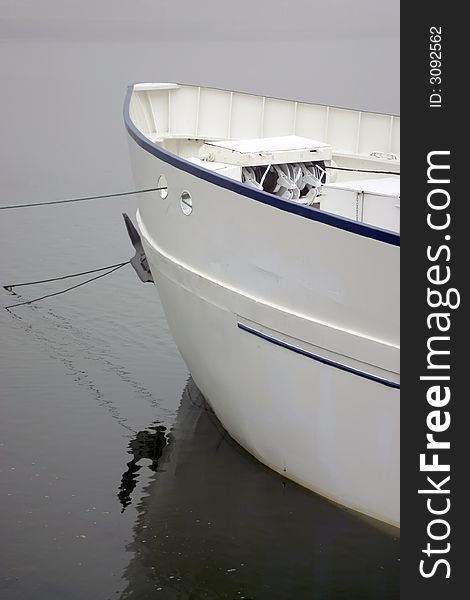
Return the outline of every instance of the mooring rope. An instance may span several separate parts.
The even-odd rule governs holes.
[[[74,198],[62,199],[50,201],[29,203],[8,205],[0,206],[0,210],[4,210],[42,206],[58,204],[79,202],[110,198],[146,193],[168,189],[165,187],[156,187],[158,188],[153,188],[123,192],[108,194]]]
[[[116,271],[126,265],[130,263],[130,261],[126,261],[118,264],[96,269],[81,273],[43,280],[39,281],[29,282],[25,284],[14,284],[4,287],[7,291],[11,291],[13,287],[17,287],[21,285],[32,285],[49,281],[53,281],[81,275],[89,273],[102,271],[107,269],[107,272],[101,274],[84,281],[80,283],[65,289],[38,297],[31,300],[21,302],[3,307],[7,310],[17,307],[34,303],[44,299],[60,295],[65,293],[71,290],[76,289],[98,279],[102,278]]]
[[[33,285],[45,283],[62,280],[69,278],[76,277],[102,271],[108,270],[116,267],[125,265],[128,261],[114,264],[108,266],[90,270],[77,273],[69,274],[52,278],[27,282],[5,285],[3,286],[6,291],[10,292],[13,288]]]

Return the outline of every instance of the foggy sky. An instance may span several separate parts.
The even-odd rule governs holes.
[[[142,39],[155,41],[164,40],[257,40],[298,41],[323,39],[392,38],[397,39],[399,35],[399,0],[322,0],[240,0],[234,1],[218,0],[98,0],[0,0],[0,37],[61,39],[131,40],[138,36]]]
[[[0,0],[0,76],[2,83],[0,102],[0,182],[3,202],[37,200],[130,189],[132,185],[125,130],[122,121],[122,107],[127,85],[134,82],[166,81],[213,87],[360,110],[399,114],[399,2],[380,0],[239,0],[235,2],[206,0]]]

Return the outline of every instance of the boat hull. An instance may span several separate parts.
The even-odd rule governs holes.
[[[130,141],[131,155],[137,187],[153,187],[161,174],[168,181],[168,195],[161,199],[159,191],[141,196],[137,219],[149,265],[173,336],[193,379],[230,435],[260,461],[282,475],[338,503],[394,525],[399,525],[399,352],[398,340],[399,248],[374,237],[358,234],[346,226],[337,227],[257,201],[184,171]],[[192,213],[186,216],[180,201],[183,191],[191,193]]]

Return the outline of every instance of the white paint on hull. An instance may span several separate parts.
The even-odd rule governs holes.
[[[194,380],[231,436],[264,464],[286,477],[337,502],[394,525],[398,525],[399,485],[399,414],[398,391],[318,363],[250,335],[236,327],[239,317],[228,308],[234,301],[243,314],[251,314],[254,301],[238,294],[236,298],[229,298],[234,292],[222,289],[215,297],[207,287],[209,283],[164,257],[146,241],[145,246],[172,334]]]
[[[152,187],[162,174],[168,182],[168,195],[162,199],[157,191],[139,198],[138,222],[150,267],[175,341],[197,384],[232,437],[265,464],[285,476],[337,502],[397,526],[399,522],[399,390],[272,343],[239,328],[239,322],[311,354],[398,385],[399,379],[399,246],[283,210],[218,185],[146,151],[132,140],[130,144],[134,174],[138,187]],[[397,131],[397,119],[362,116],[356,146],[363,148],[367,131],[376,150],[387,150]],[[182,136],[185,121],[189,127],[194,115],[186,112],[176,126],[175,102],[188,98],[172,87],[165,102],[162,96],[139,99],[163,111],[168,128]],[[191,193],[192,212],[187,216],[181,209],[180,198],[183,191]],[[280,100],[267,105],[287,118],[290,108]],[[353,121],[353,116],[331,109],[335,124]],[[369,129],[372,123],[382,127],[387,143],[380,148],[377,131]],[[232,109],[230,127],[247,127],[251,121],[238,122],[238,113]],[[195,88],[186,92],[199,104],[207,94]],[[295,130],[305,136],[301,126],[303,109],[298,106]],[[273,119],[264,122],[265,132],[276,135]],[[148,139],[159,134],[158,125],[149,125]],[[204,129],[205,113],[200,115],[196,130]],[[217,91],[216,96],[225,103],[229,93]],[[258,108],[258,101],[251,97],[242,101]],[[175,149],[194,148],[183,143],[176,141]],[[329,117],[322,106],[315,114]],[[349,165],[353,154],[348,154],[343,164]],[[368,165],[363,155],[357,164]],[[253,118],[254,133],[260,133]]]

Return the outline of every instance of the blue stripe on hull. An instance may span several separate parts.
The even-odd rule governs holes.
[[[350,373],[389,387],[396,389],[400,389],[400,384],[374,375],[325,358],[313,353],[270,336],[260,331],[251,328],[239,322],[236,325],[242,330],[280,347],[287,349],[324,364]]]
[[[130,102],[133,91],[133,86],[129,86],[124,105],[124,121],[129,134],[139,146],[159,159],[181,170],[213,184],[241,195],[284,211],[340,229],[360,236],[377,240],[390,245],[400,246],[400,235],[396,233],[325,212],[306,205],[295,203],[256,189],[250,186],[196,165],[164,149],[160,146],[150,141],[143,133],[139,131],[130,118]]]

